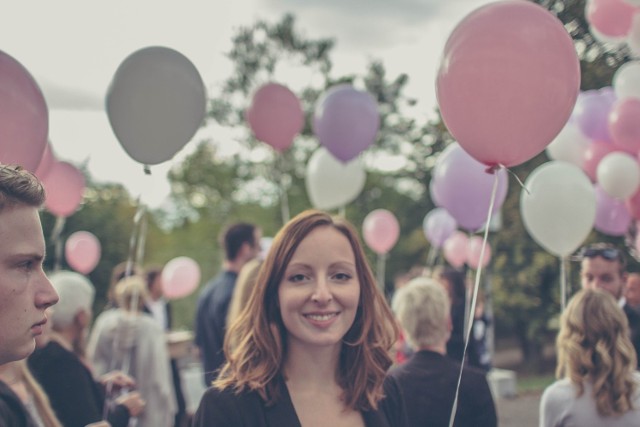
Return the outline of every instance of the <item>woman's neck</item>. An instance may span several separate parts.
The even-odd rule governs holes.
[[[339,364],[340,346],[319,348],[315,347],[301,346],[289,343],[288,351],[284,365],[284,374],[287,382],[296,385],[304,384],[309,387],[318,388],[329,387],[333,387],[337,385],[337,373]]]

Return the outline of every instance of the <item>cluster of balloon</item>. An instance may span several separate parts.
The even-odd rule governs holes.
[[[191,258],[184,256],[180,256],[169,261],[164,267],[162,271],[161,278],[164,295],[167,299],[176,299],[185,297],[191,294],[197,287],[200,281],[201,274],[199,265]]]
[[[585,17],[590,26],[590,31],[595,38],[601,42],[616,47],[626,44],[634,55],[640,55],[640,0],[587,0],[585,10]]]
[[[48,129],[49,125],[48,110],[44,97],[37,83],[25,67],[7,53],[0,51],[0,163],[19,165],[34,173],[38,167],[47,143]]]
[[[366,175],[361,157],[345,163],[341,162],[334,158],[325,147],[319,147],[312,155],[307,163],[306,174],[306,188],[312,205],[318,209],[329,210],[345,206],[356,198],[361,192],[365,185]]]
[[[106,101],[106,111],[111,126],[119,142],[130,157],[144,165],[155,165],[169,160],[185,145],[189,142],[199,128],[205,116],[206,104],[206,94],[201,76],[190,60],[180,53],[172,49],[159,46],[142,48],[128,56],[120,65],[115,73],[107,92]]]
[[[65,258],[68,264],[76,271],[82,274],[88,274],[96,268],[101,256],[101,246],[99,241],[95,235],[87,231],[78,231],[69,236],[65,244]]]
[[[343,84],[332,87],[319,98],[314,112],[313,125],[313,130],[319,142],[323,146],[337,159],[344,163],[351,161],[359,154],[374,143],[380,124],[380,120],[377,103],[371,94],[356,89],[350,85]]]
[[[291,146],[295,137],[304,127],[304,113],[300,102],[296,95],[285,86],[275,83],[269,83],[262,86],[254,93],[250,107],[245,112],[245,117],[256,139],[266,143],[274,148],[277,152],[282,152]]]

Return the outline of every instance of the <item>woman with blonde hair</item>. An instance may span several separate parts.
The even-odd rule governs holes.
[[[226,362],[218,378],[203,396],[194,420],[194,427],[215,426],[235,427],[298,426],[329,425],[333,427],[384,426],[402,427],[406,425],[401,397],[394,380],[385,381],[385,375],[392,362],[390,350],[398,335],[396,322],[383,296],[378,289],[355,229],[342,218],[334,218],[325,213],[311,210],[303,212],[291,220],[279,231],[261,268],[253,291],[239,318],[230,327],[228,336],[241,338],[235,346],[230,339],[225,339]]]
[[[241,269],[238,275],[231,299],[227,316],[227,325],[230,325],[239,317],[242,310],[246,305],[256,282],[259,270],[263,260],[255,258],[246,263]]]
[[[611,295],[603,291],[585,289],[578,292],[571,300],[561,318],[561,325],[557,340],[558,361],[556,374],[559,379],[544,391],[540,405],[540,426],[573,426],[588,427],[595,426],[628,427],[640,425],[640,375],[636,370],[636,355],[630,340],[628,323],[625,314]]]

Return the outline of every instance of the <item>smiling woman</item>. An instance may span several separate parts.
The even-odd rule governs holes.
[[[229,328],[225,342],[227,361],[214,385],[205,393],[195,417],[195,426],[222,425],[233,427],[237,426],[316,425],[349,426],[405,426],[403,404],[394,382],[384,378],[391,363],[389,351],[397,336],[397,326],[384,298],[377,288],[359,239],[353,227],[342,218],[334,218],[322,212],[311,210],[300,214],[287,223],[275,237],[248,303],[238,318]]]

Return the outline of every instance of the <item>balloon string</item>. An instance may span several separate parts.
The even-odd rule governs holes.
[[[437,255],[437,248],[433,245],[431,245],[429,251],[427,258],[427,267],[431,269],[435,266],[435,263]]]
[[[279,172],[280,190],[281,214],[282,221],[283,225],[287,223],[290,219],[290,210],[288,198],[287,187],[285,180],[285,177],[283,172],[284,168],[283,160],[278,156],[276,159],[276,164],[280,164],[278,168]]]
[[[567,262],[567,257],[560,257],[561,277],[561,309],[563,313],[566,307],[567,297],[567,270],[566,266]]]
[[[385,289],[384,282],[385,274],[385,270],[386,254],[378,254],[377,263],[377,276],[378,286],[382,293],[384,294]]]
[[[524,184],[516,174],[511,170],[507,168],[504,168],[506,171],[514,177],[520,186],[526,193],[530,195],[531,194]]]
[[[465,335],[463,355],[461,362],[460,370],[450,420],[449,427],[453,427],[455,417],[457,409],[460,385],[464,366],[465,359],[467,354],[468,344],[474,319],[480,280],[482,272],[483,261],[488,238],[489,226],[493,213],[497,191],[498,181],[498,175],[495,174],[488,213],[484,231],[478,266],[475,277],[475,281],[473,291],[473,296],[469,313],[470,313],[467,326],[465,331]]]
[[[56,216],[55,224],[52,230],[51,237],[52,244],[54,245],[54,265],[53,272],[59,271],[61,267],[62,249],[62,243],[61,234],[64,228],[66,218],[62,216]]]

